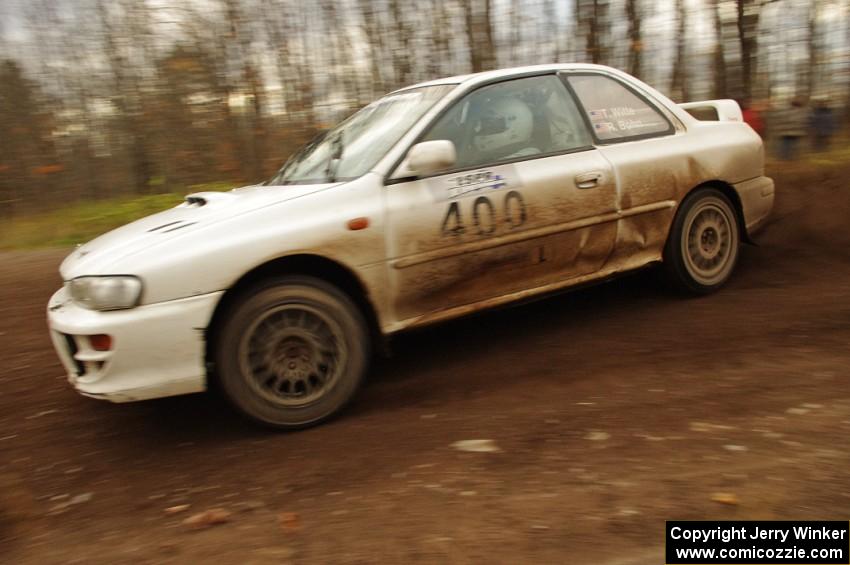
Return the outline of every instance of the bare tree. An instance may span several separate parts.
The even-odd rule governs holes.
[[[735,93],[746,99],[750,99],[751,87],[751,69],[757,46],[755,35],[757,31],[758,7],[752,0],[736,0],[736,20],[738,39],[740,43],[741,89],[740,93]]]
[[[747,100],[752,99],[754,78],[758,69],[758,36],[761,12],[764,5],[776,0],[736,0],[737,16],[737,27],[740,44],[742,82],[742,97]],[[814,4],[819,0],[813,0]]]
[[[247,150],[241,152],[242,168],[248,178],[261,179],[265,173],[264,167],[266,139],[263,118],[265,95],[258,69],[260,65],[257,61],[251,45],[254,34],[250,22],[256,20],[246,16],[241,0],[223,0],[223,6],[227,31],[223,36],[225,42],[224,52],[227,59],[218,66],[224,69],[225,77],[234,76],[228,82],[228,98],[223,102],[229,116],[230,95],[238,94],[248,103],[243,105],[243,115],[244,127],[240,135],[243,147],[247,145]]]
[[[279,79],[281,83],[282,94],[290,122],[297,122],[313,124],[315,119],[312,95],[315,89],[310,71],[310,61],[307,47],[303,34],[302,22],[305,16],[289,3],[278,0],[262,0],[260,13],[266,35],[271,43]]]
[[[845,105],[846,111],[846,121],[849,127],[850,125],[850,80],[847,85],[847,93]],[[850,18],[845,19],[846,28],[846,32],[845,43],[850,51]],[[847,3],[848,11],[850,11],[850,2]],[[848,58],[848,62],[850,62],[850,58]]]
[[[608,43],[609,25],[608,17],[609,7],[608,0],[576,0],[576,18],[584,36],[586,55],[593,64],[607,64],[608,59],[609,41]]]
[[[403,0],[390,0],[390,11],[392,23],[393,37],[392,60],[395,73],[395,82],[394,87],[401,87],[410,81],[412,71],[411,52],[410,47],[413,30],[407,19],[410,7],[404,5]]]
[[[470,64],[472,72],[478,72],[495,68],[496,64],[495,51],[493,40],[491,14],[491,0],[465,0],[464,5],[464,10],[466,34],[470,58]]]
[[[676,22],[675,56],[674,60],[671,84],[671,93],[674,98],[683,101],[687,101],[688,97],[687,86],[687,76],[686,68],[688,64],[686,57],[686,36],[687,24],[684,0],[675,0]]]
[[[385,51],[385,46],[384,35],[382,31],[383,26],[380,20],[380,15],[376,7],[377,3],[372,0],[360,0],[359,4],[366,44],[369,50],[370,61],[371,87],[371,95],[386,90],[385,82],[383,78],[381,69],[384,65],[382,55]]]
[[[431,8],[433,12],[433,16],[431,20],[430,39],[430,43],[432,54],[428,62],[427,69],[427,73],[432,77],[440,76],[443,72],[443,63],[450,53],[450,31],[451,19],[448,10],[446,0],[432,0]]]
[[[641,78],[642,74],[642,64],[643,60],[642,55],[643,50],[642,31],[642,12],[639,4],[639,0],[626,0],[626,11],[628,22],[628,37],[629,41],[628,60],[628,72],[637,78]]]
[[[723,34],[724,29],[720,9],[721,0],[712,0],[712,13],[715,36],[715,41],[713,55],[713,98],[727,98],[728,94],[726,61]]]
[[[117,110],[121,129],[126,137],[132,184],[136,192],[145,193],[149,191],[154,173],[142,111],[141,92],[142,69],[151,65],[149,61],[141,60],[147,53],[143,50],[133,50],[129,45],[146,45],[145,30],[149,23],[146,4],[126,1],[108,4],[97,0],[97,15],[101,30],[101,39],[103,51],[107,58],[109,72],[112,82],[112,92],[111,101]]]
[[[808,97],[814,95],[820,78],[819,73],[821,66],[821,53],[818,30],[819,3],[817,0],[813,0],[809,7],[807,47],[808,51],[808,67],[805,74],[806,78],[805,92]]]
[[[48,109],[56,102],[47,100],[38,84],[26,76],[20,65],[10,60],[0,61],[0,216],[11,215],[42,199],[49,199],[50,195],[43,192],[46,177],[59,171],[52,132],[54,127],[54,116]]]

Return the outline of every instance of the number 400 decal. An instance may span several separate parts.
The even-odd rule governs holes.
[[[471,217],[474,233],[478,235],[490,235],[495,232],[499,218],[511,229],[518,228],[526,222],[526,208],[522,195],[517,191],[513,190],[506,193],[504,199],[500,217],[497,217],[497,211],[489,196],[479,196],[472,203]],[[464,223],[464,214],[458,201],[450,203],[441,225],[441,232],[445,235],[461,235],[466,233],[466,227]]]

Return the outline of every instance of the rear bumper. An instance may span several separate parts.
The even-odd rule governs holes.
[[[744,219],[748,235],[756,233],[765,223],[769,216],[774,204],[775,191],[773,179],[767,177],[759,177],[734,185],[742,204]]]
[[[206,387],[204,334],[221,292],[143,306],[126,310],[99,312],[85,309],[72,302],[63,287],[53,295],[48,306],[48,321],[54,346],[68,374],[69,382],[83,395],[118,402],[126,402],[203,391]],[[113,338],[111,351],[97,351],[92,348],[88,336],[105,333]]]

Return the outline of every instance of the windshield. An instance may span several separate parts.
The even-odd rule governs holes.
[[[294,154],[268,184],[272,185],[332,182],[356,178],[369,171],[432,106],[452,89],[455,85],[442,85],[412,89],[383,97],[365,107]]]

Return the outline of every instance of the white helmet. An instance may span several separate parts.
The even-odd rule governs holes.
[[[484,111],[479,123],[479,132],[474,139],[475,146],[478,151],[488,154],[492,152],[510,153],[529,147],[535,120],[531,111],[525,103],[517,99],[504,97],[490,103]]]

